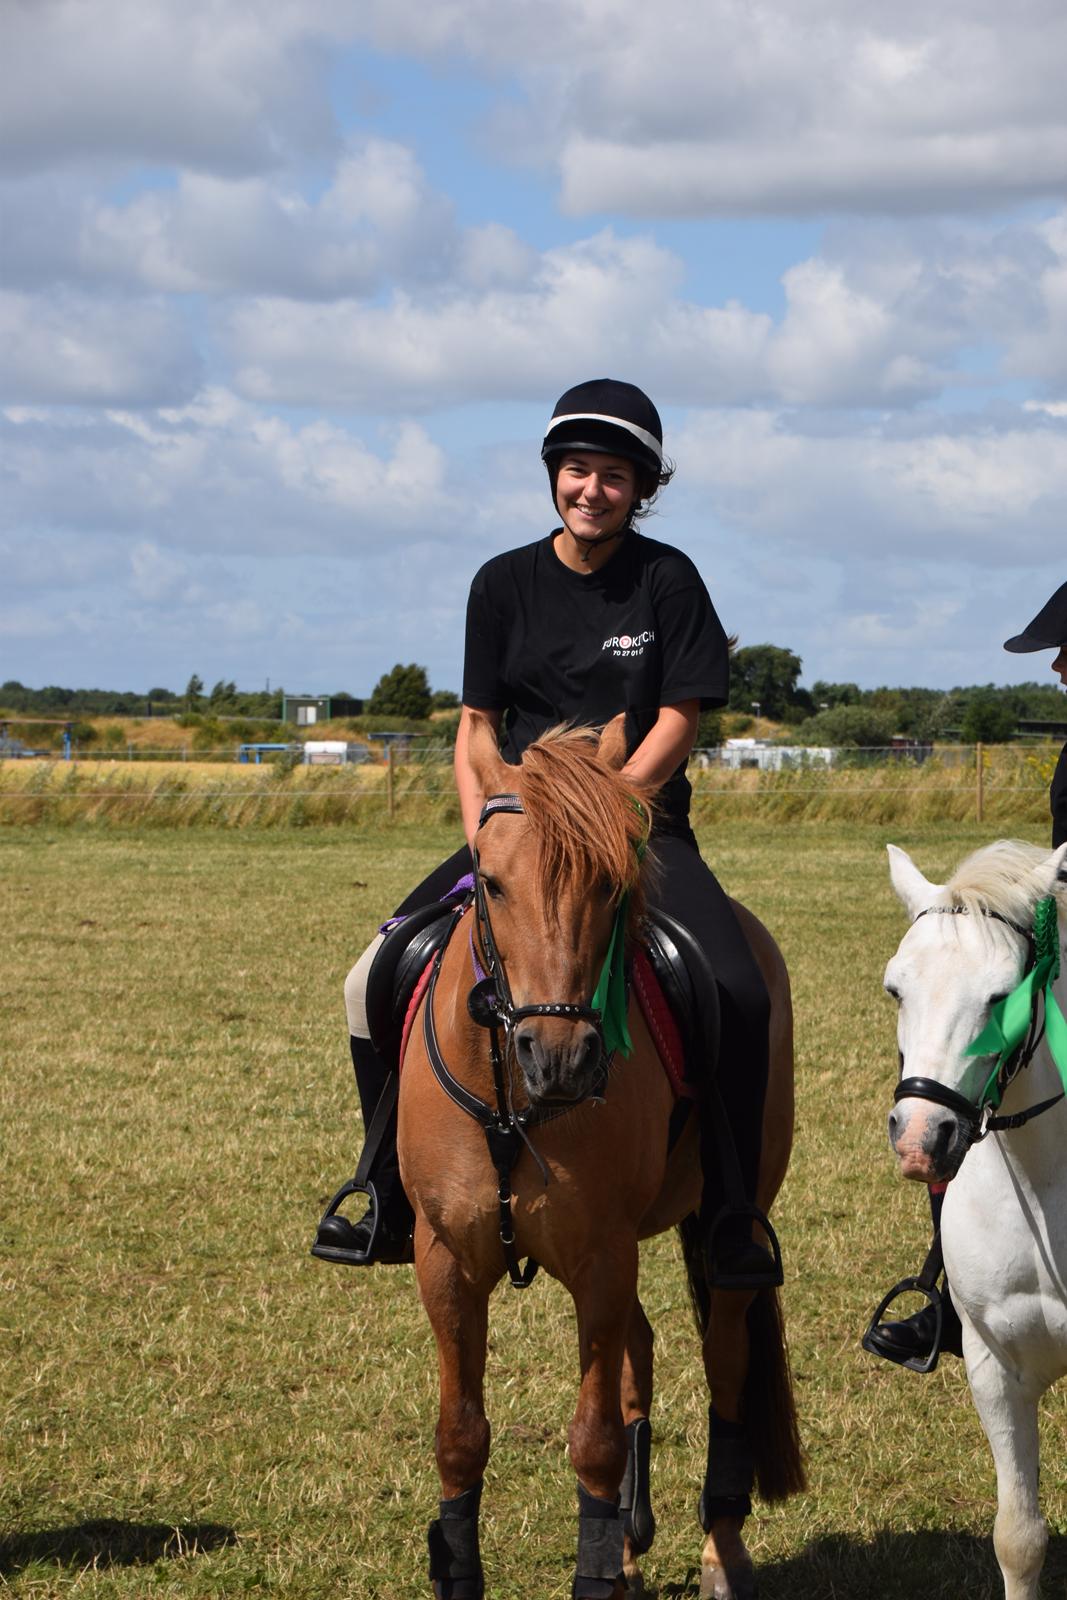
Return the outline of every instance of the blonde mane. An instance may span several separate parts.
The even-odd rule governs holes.
[[[1028,926],[1040,895],[1034,881],[1034,869],[1048,858],[1048,850],[1022,841],[1003,839],[981,848],[967,857],[944,886],[935,903],[939,905],[957,907],[974,914],[991,911]],[[1056,892],[1061,907],[1067,900],[1067,885],[1060,883]]]
[[[606,884],[616,902],[629,890],[632,916],[640,914],[640,863],[637,850],[647,837],[651,809],[649,792],[627,781],[598,758],[598,738],[588,730],[557,726],[526,749],[516,775],[518,792],[536,841],[540,889],[546,904],[552,905],[566,886]]]

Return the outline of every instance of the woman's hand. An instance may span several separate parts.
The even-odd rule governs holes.
[[[656,722],[622,768],[622,775],[638,783],[658,788],[687,760],[696,738],[699,715],[699,701],[695,699],[660,707]]]

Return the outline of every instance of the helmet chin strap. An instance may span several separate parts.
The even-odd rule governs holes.
[[[621,538],[628,530],[629,523],[615,532],[592,539],[584,539],[580,536],[572,534],[571,536],[580,547],[580,560],[585,563],[589,561],[592,550],[609,544]]]

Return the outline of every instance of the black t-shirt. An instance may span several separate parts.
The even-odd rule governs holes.
[[[697,699],[704,710],[726,704],[729,672],[727,639],[698,571],[688,557],[669,546],[630,531],[614,556],[598,571],[583,575],[568,568],[555,554],[552,535],[489,560],[474,577],[468,604],[462,702],[472,708],[504,712],[502,754],[513,763],[543,731],[561,722],[600,727],[621,711],[625,711],[629,751],[633,751],[653,726],[662,706]],[[659,792],[659,829],[669,832],[687,832],[690,791],[683,762]]]
[[[1053,821],[1052,846],[1056,848],[1067,841],[1067,744],[1065,744],[1059,758],[1050,789],[1050,805]]]

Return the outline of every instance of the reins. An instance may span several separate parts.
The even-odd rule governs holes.
[[[468,996],[468,1011],[473,1021],[488,1031],[496,1106],[478,1097],[455,1078],[444,1060],[434,1023],[433,1003],[444,947],[436,955],[423,1010],[423,1040],[435,1078],[452,1101],[482,1127],[498,1181],[499,1233],[510,1283],[517,1288],[528,1288],[539,1268],[532,1256],[522,1268],[515,1245],[510,1176],[525,1144],[547,1183],[548,1171],[529,1139],[527,1130],[549,1122],[575,1108],[579,1101],[547,1102],[515,1109],[510,1068],[514,1058],[512,1038],[515,1027],[527,1017],[544,1017],[591,1024],[595,1028],[600,1048],[599,1070],[593,1086],[583,1099],[599,1099],[606,1084],[610,1061],[616,1047],[628,1054],[631,1046],[625,1020],[626,998],[623,958],[626,898],[623,894],[616,915],[602,972],[590,1004],[552,1001],[516,1007],[493,931],[486,890],[475,847],[473,895],[476,925],[484,969],[471,934],[471,952],[476,980]],[[479,820],[479,829],[498,812],[525,814],[521,798],[513,793],[488,797]],[[618,1025],[621,993],[621,1033]],[[643,843],[638,850],[639,860],[644,854]]]
[[[1067,1093],[1067,1025],[1052,988],[1061,971],[1056,897],[1048,895],[1035,906],[1033,927],[1029,930],[993,909],[981,908],[981,915],[1001,922],[1027,942],[1027,956],[1022,979],[1012,992],[994,1006],[986,1025],[964,1053],[976,1057],[995,1055],[997,1059],[976,1101],[937,1081],[921,1077],[901,1077],[893,1099],[918,1098],[945,1106],[963,1119],[969,1130],[968,1145],[979,1142],[990,1132],[1015,1130],[1062,1101]],[[1047,1039],[1049,1051],[1065,1088],[1059,1093],[1017,1114],[1002,1116],[993,1114],[1016,1075],[1030,1065],[1043,1039]],[[964,906],[926,908],[916,918],[930,914],[963,915],[969,910]],[[1041,997],[1044,1001],[1043,1018],[1039,1021]]]

